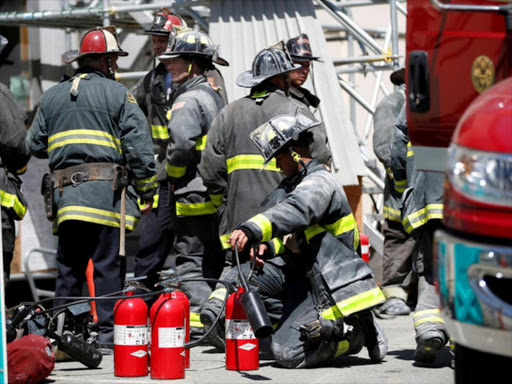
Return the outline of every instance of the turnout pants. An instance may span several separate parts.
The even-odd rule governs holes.
[[[440,220],[431,220],[413,232],[416,242],[413,253],[413,260],[414,266],[418,274],[418,299],[414,317],[414,326],[417,338],[424,334],[437,331],[444,334],[445,342],[447,341],[447,331],[439,310],[439,298],[435,291],[433,280],[433,235],[436,230],[441,228],[441,224]]]
[[[405,232],[401,223],[386,220],[383,226],[384,244],[383,267],[383,280],[381,288],[387,299],[395,297],[407,302],[410,291],[416,289],[417,279],[412,267],[412,254],[415,242],[414,237]]]
[[[153,289],[159,278],[158,274],[162,269],[168,256],[171,252],[174,241],[174,200],[167,182],[160,183],[158,207],[143,218],[144,222],[140,235],[139,244],[139,249],[135,257],[135,264],[134,273],[135,277],[144,276],[148,277],[143,282],[148,288]],[[154,302],[156,298],[147,300],[149,303]]]
[[[304,341],[301,336],[300,327],[319,319],[319,314],[313,300],[310,283],[299,263],[285,263],[282,258],[278,257],[266,261],[262,269],[252,274],[250,283],[252,289],[256,289],[263,301],[268,314],[275,328],[271,343],[271,349],[277,363],[283,367],[294,368],[304,368],[314,366],[330,360],[337,355],[339,342],[332,337],[327,339],[319,336],[315,341]],[[220,310],[225,292],[220,288],[214,292],[203,308],[202,312],[210,311],[217,315]],[[226,272],[221,279],[234,283],[239,281],[237,268],[235,267]],[[250,269],[249,263],[242,264],[242,270],[247,276]],[[221,314],[221,320],[219,326],[224,328],[224,314]]]
[[[125,258],[119,257],[119,229],[107,226],[79,221],[65,221],[59,227],[59,237],[57,257],[58,274],[55,293],[56,297],[69,296],[81,296],[83,287],[86,280],[86,270],[89,259],[93,260],[94,268],[95,295],[100,296],[122,290],[125,273]],[[116,300],[97,300],[96,304],[98,319],[98,344],[113,344],[113,311]],[[66,300],[55,299],[55,305],[65,304]]]
[[[205,278],[219,279],[224,263],[220,242],[218,236],[218,219],[217,214],[207,214],[204,215],[177,216],[175,225],[176,241],[175,245],[176,259],[176,273],[182,278],[194,279]],[[200,320],[200,311],[215,286],[215,282],[185,282],[180,285],[190,301],[190,317],[191,337],[199,337],[203,332],[203,325]]]

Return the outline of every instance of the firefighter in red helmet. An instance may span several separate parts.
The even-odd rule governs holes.
[[[81,42],[79,50],[65,52],[62,58],[64,62],[77,61],[79,68],[73,77],[65,80],[47,90],[40,99],[37,112],[27,136],[26,143],[31,153],[38,158],[47,158],[51,174],[43,177],[47,214],[59,236],[56,262],[58,267],[55,293],[56,297],[81,296],[88,261],[92,259],[94,266],[95,294],[99,296],[122,290],[125,267],[125,258],[120,257],[120,236],[125,232],[120,227],[133,230],[141,214],[137,204],[137,194],[143,203],[142,213],[150,212],[157,185],[156,171],[150,133],[145,118],[134,97],[123,85],[113,80],[118,57],[128,55],[119,47],[114,27],[98,28],[87,31]],[[98,331],[97,343],[109,354],[113,346],[113,301],[97,301]],[[63,304],[62,300],[56,300],[56,305]]]

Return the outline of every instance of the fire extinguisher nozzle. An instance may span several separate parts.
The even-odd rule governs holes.
[[[246,291],[242,297],[242,304],[243,308],[255,335],[259,339],[263,339],[269,337],[273,330],[270,320],[263,303],[256,291]]]

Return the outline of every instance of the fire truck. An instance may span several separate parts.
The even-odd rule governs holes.
[[[487,382],[490,375],[510,371],[512,360],[512,2],[508,0],[496,1],[474,0],[408,0],[407,35],[407,123],[417,169],[445,173],[443,209],[443,230],[436,232],[434,243],[434,267],[435,283],[441,300],[441,311],[454,346],[456,383]]]

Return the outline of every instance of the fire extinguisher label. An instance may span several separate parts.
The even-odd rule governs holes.
[[[185,327],[159,327],[158,330],[158,348],[175,348],[184,347],[185,343],[185,337],[186,333],[185,331]]]
[[[226,319],[226,339],[237,339],[241,340],[248,339],[254,339],[255,337],[252,329],[250,325],[248,320],[242,320]]]
[[[117,345],[133,346],[138,345],[148,345],[148,327],[144,325],[114,325],[114,344]]]

